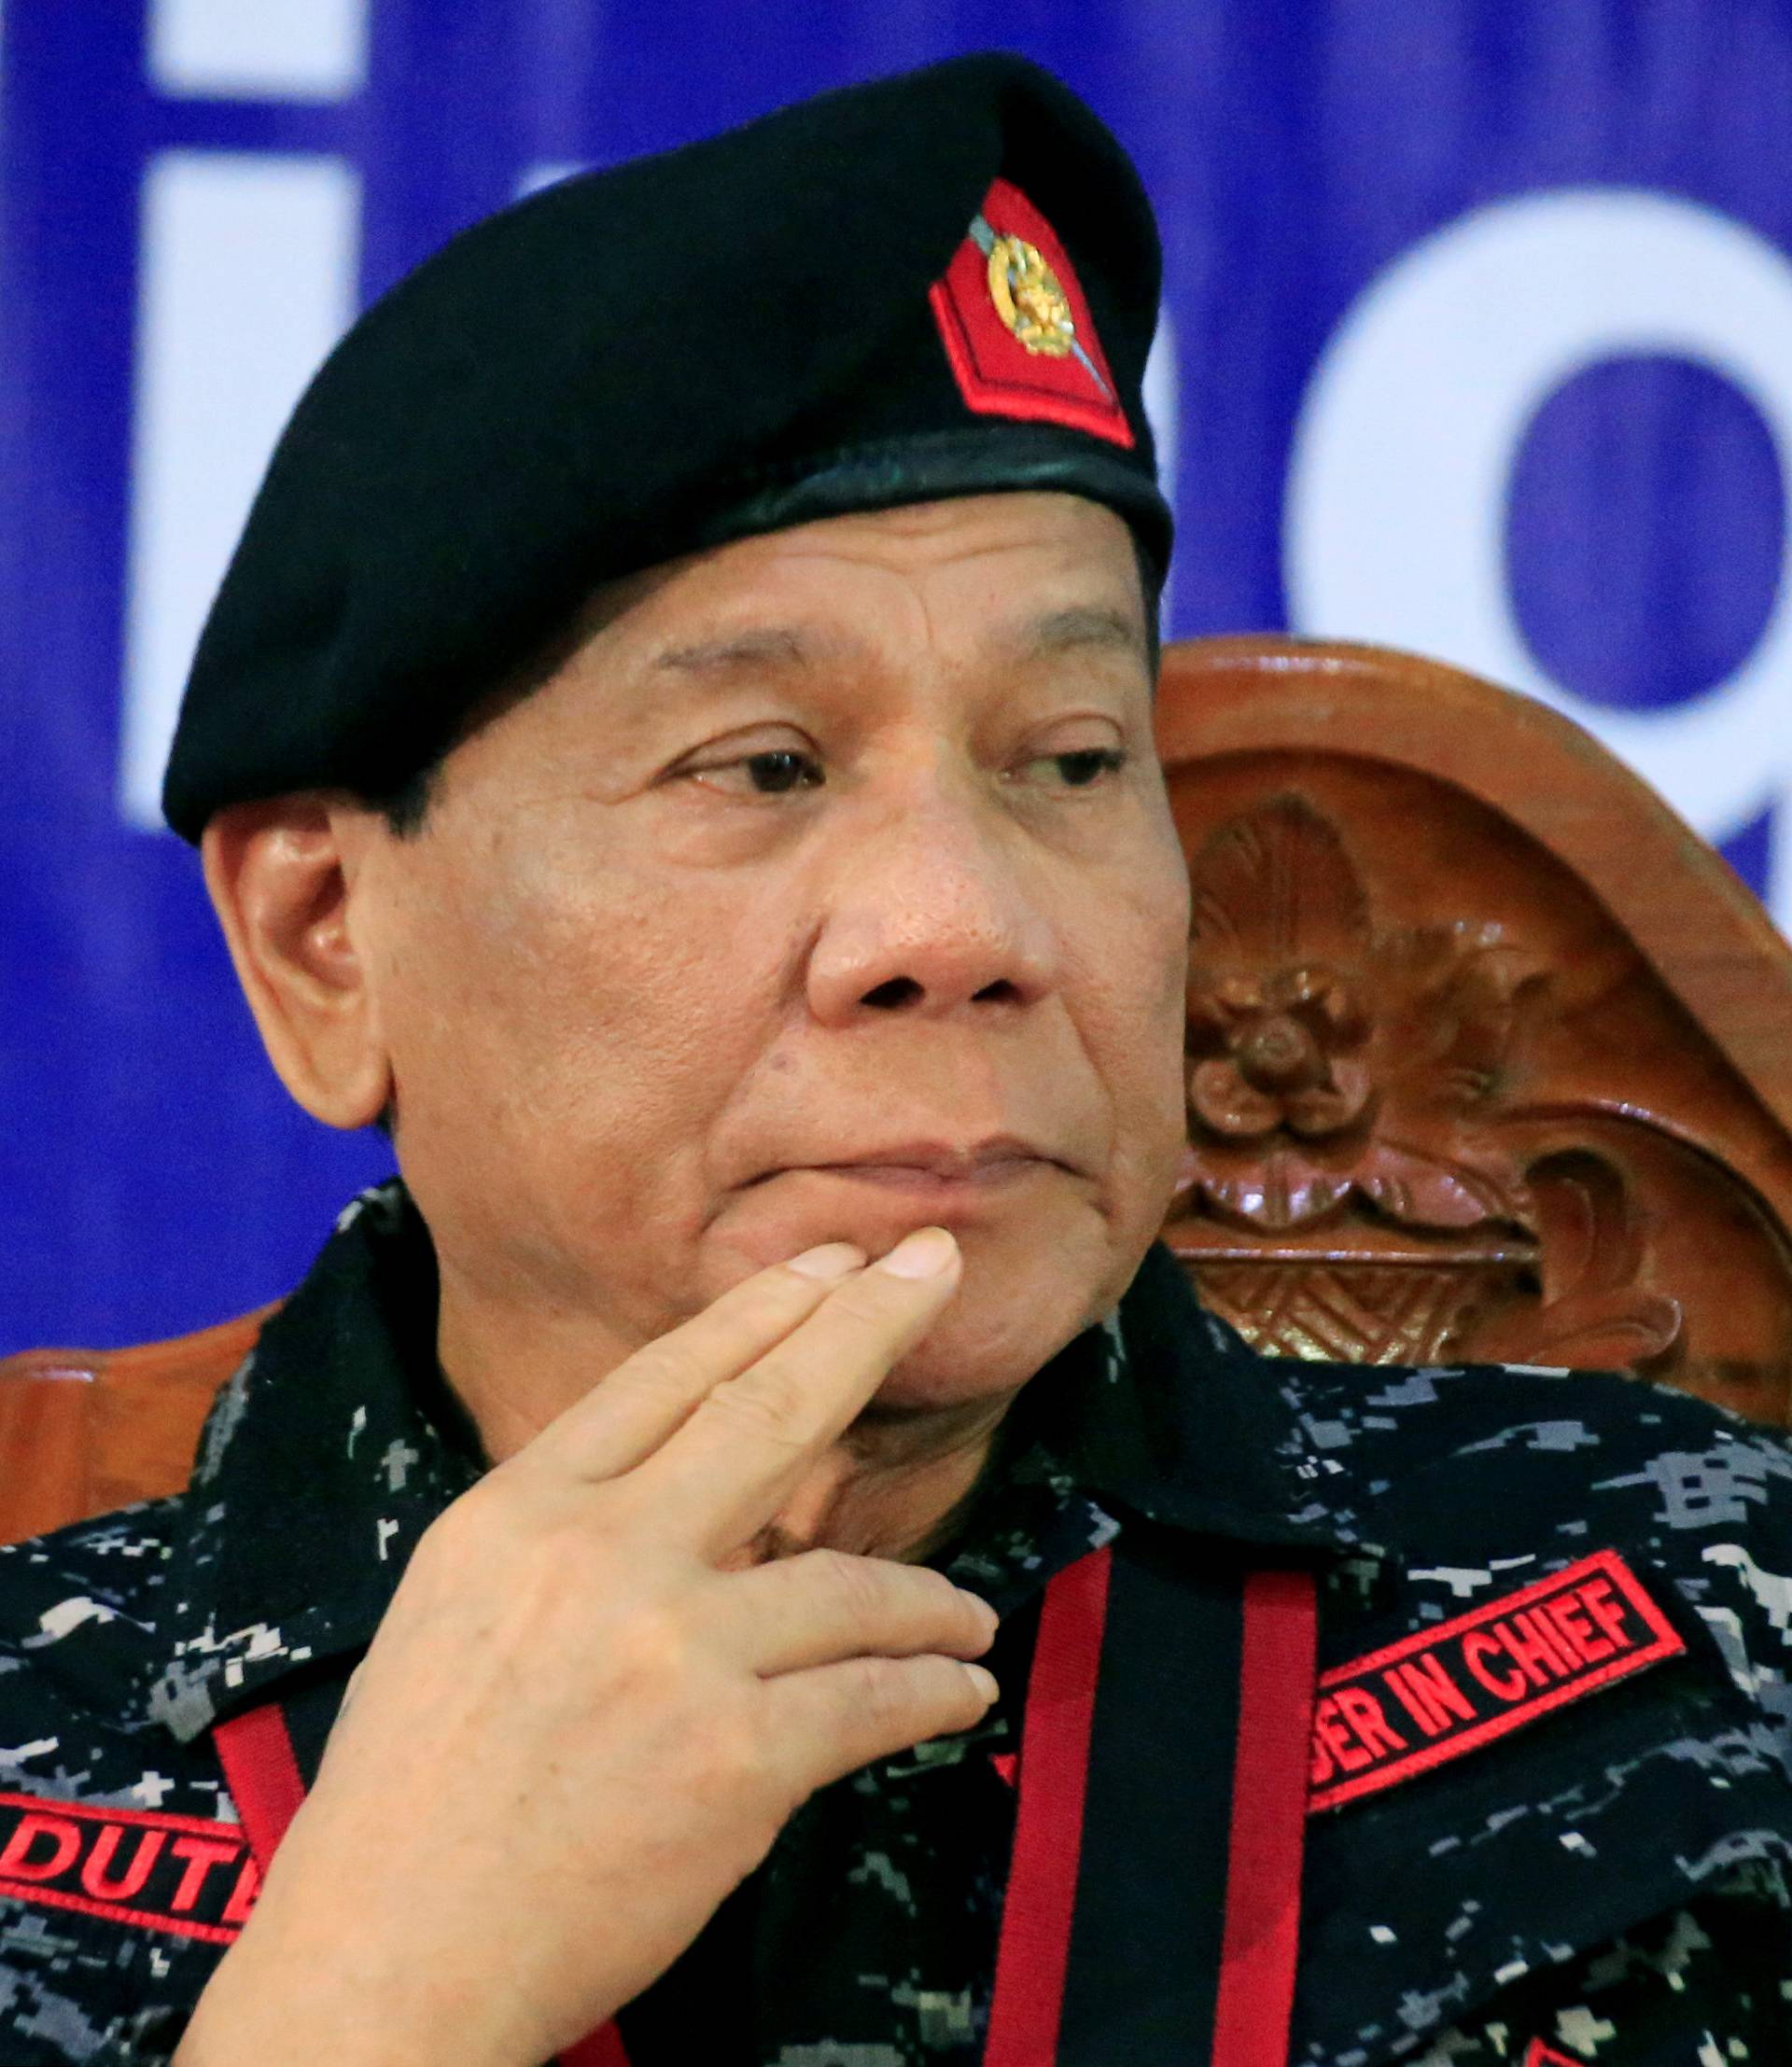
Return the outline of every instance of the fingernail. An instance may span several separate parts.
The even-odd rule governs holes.
[[[1000,1696],[999,1683],[994,1676],[987,1669],[976,1664],[967,1664],[964,1668],[976,1684],[977,1690],[987,1704],[994,1702]]]
[[[836,1241],[815,1247],[790,1260],[787,1267],[804,1277],[820,1280],[839,1279],[864,1265],[867,1260],[864,1251],[850,1242]]]
[[[968,1589],[959,1588],[961,1596],[978,1611],[980,1619],[985,1621],[991,1641],[1000,1627],[1000,1619],[994,1608],[985,1599]]]
[[[891,1275],[905,1278],[919,1278],[940,1274],[947,1267],[957,1252],[957,1245],[952,1236],[945,1228],[934,1226],[916,1231],[903,1240],[882,1259],[879,1267]]]

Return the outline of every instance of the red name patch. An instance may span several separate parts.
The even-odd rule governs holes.
[[[1557,2049],[1541,2039],[1533,2039],[1523,2056],[1521,2067],[1583,2067],[1583,2063],[1567,2054]]]
[[[1604,1550],[1529,1586],[1322,1675],[1313,1726],[1310,1808],[1314,1811],[1335,1808],[1439,1765],[1686,1648],[1684,1642],[1616,1551]]]
[[[0,1896],[109,1918],[121,1923],[225,1944],[236,1938],[253,1906],[259,1878],[241,1827],[193,1818],[0,1794]]]

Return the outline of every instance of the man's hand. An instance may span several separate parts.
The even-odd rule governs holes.
[[[443,1514],[423,1537],[362,1666],[311,1795],[291,1826],[253,1917],[203,1994],[178,2067],[368,2066],[451,2059],[470,2067],[535,2067],[601,2022],[671,1964],[812,1791],[879,1757],[980,1720],[996,1690],[976,1658],[996,1628],[987,1606],[927,1569],[820,1550],[739,1570],[741,1555],[933,1321],[959,1283],[959,1251],[943,1230],[921,1230],[873,1267],[843,1244],[812,1253],[833,1276],[804,1275],[809,1257],[757,1275],[633,1357]]]

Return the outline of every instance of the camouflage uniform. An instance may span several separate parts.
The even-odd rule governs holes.
[[[1413,1721],[1383,1709],[1389,1751],[1334,1730],[1330,1750],[1370,1772],[1371,1791],[1310,1818],[1292,2056],[1303,2067],[1571,2060],[1615,2067],[1792,2060],[1792,1944],[1785,1868],[1792,1839],[1792,1456],[1783,1443],[1694,1402],[1609,1379],[1511,1369],[1393,1371],[1263,1362],[1195,1306],[1171,1258],[1155,1249],[1111,1321],[1073,1342],[1024,1393],[945,1567],[999,1606],[1001,1701],[977,1730],[880,1763],[814,1796],[687,1954],[620,2019],[635,2067],[973,2067],[982,2048],[1015,1806],[1010,1780],[1041,1590],[1051,1576],[1110,1538],[1303,1562],[1320,1574],[1323,1687],[1365,1658],[1463,1628],[1547,1578],[1615,1551],[1670,1630],[1674,1651],[1637,1671],[1533,1664],[1570,1690],[1543,1700],[1502,1653],[1517,1723],[1422,1763]],[[433,1363],[434,1259],[416,1210],[397,1184],[360,1200],[213,1411],[190,1490],[0,1554],[0,2064],[162,2062],[247,1905],[254,1884],[209,1733],[215,1720],[279,1696],[307,1771],[419,1533],[480,1472],[474,1435]],[[1137,1750],[1143,1775],[1211,1753],[1201,1712],[1166,1714]]]

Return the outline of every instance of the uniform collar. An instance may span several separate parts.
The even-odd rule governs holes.
[[[339,1660],[369,1642],[422,1532],[485,1468],[474,1428],[442,1380],[433,1350],[439,1286],[431,1237],[401,1181],[394,1179],[353,1202],[306,1278],[264,1329],[255,1350],[220,1394],[205,1427],[168,1579],[169,1612],[143,1702],[148,1716],[186,1740],[266,1697],[274,1683]],[[1329,1463],[1309,1440],[1300,1416],[1296,1368],[1266,1362],[1197,1305],[1179,1264],[1154,1245],[1113,1316],[1081,1334],[1039,1373],[1020,1397],[996,1471],[1053,1479],[1124,1524],[1127,1516],[1289,1554],[1359,1549],[1353,1528],[1326,1501]],[[972,1510],[971,1531],[1003,1488]]]
[[[1110,1506],[1175,1529],[1274,1551],[1347,1554],[1370,1550],[1342,1496],[1351,1478],[1323,1446],[1308,1416],[1305,1390],[1309,1365],[1259,1357],[1234,1330],[1201,1306],[1181,1264],[1162,1243],[1147,1252],[1113,1320],[1079,1338],[1033,1382],[1036,1388],[1065,1367],[1071,1396],[1067,1403],[1082,1478]],[[1094,1344],[1106,1344],[1105,1358],[1087,1354]]]
[[[224,1714],[257,1701],[275,1680],[367,1643],[423,1530],[483,1469],[471,1425],[441,1379],[432,1344],[439,1292],[434,1252],[425,1225],[402,1183],[395,1179],[352,1202],[305,1278],[263,1329],[255,1349],[220,1393],[203,1432],[167,1584],[166,1641],[145,1701],[150,1718],[189,1740]]]

